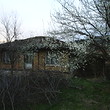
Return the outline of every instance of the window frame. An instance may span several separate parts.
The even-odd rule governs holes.
[[[51,66],[59,66],[59,56],[58,52],[54,51],[47,51],[46,53],[45,60],[45,64]]]
[[[24,62],[27,63],[32,63],[33,65],[33,57],[34,59],[33,53],[26,53],[28,54],[24,54]],[[27,57],[27,58],[26,59],[26,57]]]
[[[10,53],[8,52],[3,52],[2,55],[1,59],[2,63],[9,64],[11,63]]]

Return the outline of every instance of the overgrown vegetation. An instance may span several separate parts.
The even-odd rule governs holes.
[[[31,110],[109,110],[110,108],[110,93],[109,95],[110,91],[110,82],[108,81],[104,81],[100,79],[90,79],[90,80],[78,78],[73,78],[71,81],[70,87],[65,89],[63,89],[61,90],[62,94],[60,94],[59,99],[59,101],[55,104],[51,106],[43,105],[41,105],[45,107],[44,108],[42,107],[37,109],[37,106]],[[38,106],[39,108],[39,105]]]
[[[5,79],[4,81],[6,82],[4,84],[2,81],[3,81],[4,77],[6,79],[6,75],[5,77],[2,76],[0,80],[1,82],[3,83],[0,83],[0,101],[1,109],[6,110],[13,110],[12,108],[12,104],[13,104],[14,110],[74,110],[109,110],[110,108],[110,85],[110,81],[104,80],[100,78],[98,79],[86,79],[74,77],[75,78],[69,78],[68,80],[61,75],[49,75],[51,74],[45,72],[45,76],[43,73],[42,78],[40,73],[39,75],[23,76],[18,78],[17,76],[13,77],[13,81],[12,79],[11,81],[9,75],[7,78],[8,83],[7,84]],[[4,103],[6,105],[3,107]],[[13,103],[11,102],[12,99]],[[22,82],[22,83],[19,82],[23,81]],[[10,86],[8,85],[9,83],[10,85]],[[2,84],[3,86],[3,87],[1,86]]]
[[[11,110],[15,110],[19,107],[21,108],[27,105],[36,104],[41,104],[43,103],[51,105],[57,101],[57,96],[60,92],[60,88],[65,87],[67,85],[67,81],[63,76],[62,74],[55,72],[43,71],[39,71],[37,72],[30,72],[34,74],[23,74],[19,75],[5,74],[0,74],[0,108],[4,110],[8,110],[7,109]]]

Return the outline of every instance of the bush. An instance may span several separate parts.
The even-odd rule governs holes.
[[[68,84],[68,80],[66,80],[65,76],[61,73],[57,72],[43,71],[37,71],[39,72],[34,72],[30,74],[14,75],[4,74],[0,74],[0,107],[4,109],[8,107],[8,108],[12,108],[12,110],[13,110],[18,106],[24,106],[24,104],[30,104],[37,103],[35,104],[42,103],[47,103],[51,104],[57,101],[57,96],[60,92],[61,94],[60,90],[62,87],[66,87]]]

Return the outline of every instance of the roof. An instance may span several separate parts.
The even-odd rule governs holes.
[[[8,42],[6,43],[0,44],[0,50],[13,50],[28,51],[26,50],[35,51],[41,49],[66,49],[68,48],[65,42],[59,40],[51,37],[43,36],[35,36],[37,37],[33,37],[25,39],[20,40],[16,40],[12,42]]]

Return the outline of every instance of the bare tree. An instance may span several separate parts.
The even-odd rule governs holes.
[[[95,5],[96,5],[97,9],[99,12],[99,13],[104,20],[110,29],[110,10],[109,12],[110,8],[110,0],[96,0],[98,1],[94,1]]]
[[[74,0],[57,0],[60,4],[62,7],[62,11],[56,13],[53,18],[59,26],[58,30],[54,30],[51,34],[58,35],[66,37],[69,37],[78,38],[82,36],[86,38],[91,40],[94,44],[94,46],[98,47],[102,53],[104,58],[106,58],[110,55],[107,52],[106,44],[105,46],[103,42],[108,40],[108,37],[107,37],[110,33],[109,21],[110,15],[109,10],[110,2],[103,1],[97,0],[98,1],[92,0],[79,0],[79,6],[76,6],[75,2],[74,4]],[[99,40],[103,41],[102,43],[97,41],[96,38],[98,36],[100,36]]]
[[[110,40],[109,36],[110,34],[110,11],[109,13],[110,7],[110,1],[108,0],[78,0],[78,4],[76,4],[75,0],[57,0],[61,7],[60,11],[58,11],[54,14],[53,15],[53,19],[57,25],[58,27],[56,31],[56,29],[51,32],[50,33],[55,36],[58,36],[66,38],[72,38],[73,42],[69,44],[74,45],[70,47],[72,47],[76,49],[77,50],[75,53],[78,58],[76,59],[79,59],[73,62],[76,62],[76,66],[80,67],[79,66],[78,63],[81,63],[86,62],[88,54],[89,58],[92,57],[91,54],[96,54],[101,58],[105,61],[104,62],[109,60],[110,62],[109,48],[108,43]],[[80,43],[79,43],[74,42],[74,40],[82,38],[87,39],[86,42],[86,43],[81,41]],[[89,49],[88,47],[91,43],[92,45]],[[97,54],[97,49],[99,54]],[[85,56],[85,60],[84,58]],[[87,51],[88,50],[90,51]]]
[[[11,66],[11,72],[13,75],[13,72],[14,66],[19,57],[19,53],[17,49],[16,51],[16,48],[13,47],[13,41],[18,39],[21,34],[21,32],[20,28],[21,24],[16,13],[6,14],[5,12],[1,17],[0,22],[1,26],[1,30],[0,34],[5,38],[6,42],[8,42],[9,46],[8,46],[6,51],[8,55],[10,61],[9,62]]]
[[[21,27],[20,21],[19,21],[16,13],[13,13],[9,14],[3,14],[3,16],[1,16],[0,22],[2,27],[1,28],[1,34],[6,40],[6,42],[11,42],[18,39],[19,35],[21,34],[20,29],[20,25]]]

